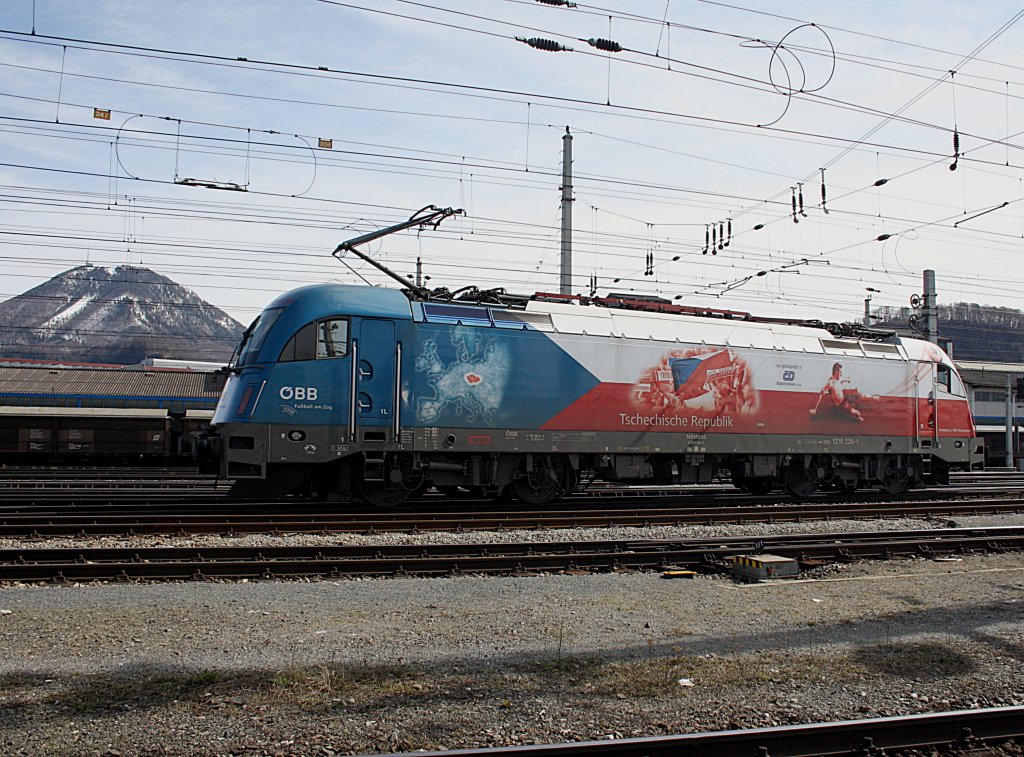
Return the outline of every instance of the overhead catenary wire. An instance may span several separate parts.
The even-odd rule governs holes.
[[[792,177],[791,179],[786,181],[786,185],[790,185],[794,183],[796,183],[796,181],[795,181],[797,177]],[[837,186],[841,185],[842,177],[843,176],[837,176]],[[713,193],[708,196],[710,200],[710,201],[714,202],[716,199]],[[718,201],[724,203],[727,201],[727,198],[719,198]],[[839,222],[842,222],[842,215],[841,217],[836,219],[838,223]],[[725,213],[721,213],[721,217],[725,217]],[[676,240],[679,242],[683,242],[683,240]],[[798,252],[795,249],[794,252]]]
[[[308,76],[342,75],[359,77],[374,82],[396,82],[405,85],[427,85],[474,97],[502,95],[515,97],[517,102],[525,102],[525,98],[533,98],[534,104],[539,100],[571,106],[587,106],[604,108],[630,117],[645,116],[664,116],[710,124],[722,124],[802,136],[814,136],[843,143],[862,144],[865,140],[852,140],[832,135],[816,134],[774,126],[762,127],[755,123],[645,107],[603,103],[599,101],[496,87],[356,71],[332,69],[328,67],[235,57],[206,53],[195,53],[158,48],[42,35],[25,41],[23,33],[0,29],[0,40],[6,33],[10,38],[35,44],[83,45],[83,49],[146,57],[154,56],[163,59],[174,59],[207,65],[247,68],[263,68],[277,72]],[[999,138],[970,134],[983,142],[1003,144]],[[1013,148],[1024,149],[1024,145],[1010,144]],[[886,114],[897,118],[899,114]]]

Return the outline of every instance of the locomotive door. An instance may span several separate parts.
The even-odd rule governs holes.
[[[389,321],[362,319],[358,328],[357,347],[353,369],[354,379],[354,421],[362,426],[388,426],[392,424],[395,411],[395,377],[396,349],[394,324]]]
[[[917,448],[938,446],[938,399],[937,366],[933,361],[920,361],[917,367],[915,381],[916,392],[915,403],[915,440]]]

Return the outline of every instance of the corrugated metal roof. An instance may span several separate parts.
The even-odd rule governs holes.
[[[19,417],[94,417],[163,418],[167,417],[168,413],[167,409],[111,408],[83,408],[0,406],[0,416],[11,415]]]
[[[1017,373],[1024,374],[1024,363],[1006,363],[983,361],[977,361],[959,360],[953,359],[958,370],[963,371],[974,371],[1002,373]]]
[[[215,399],[219,397],[221,385],[216,374],[194,371],[158,370],[149,371],[121,369],[49,368],[0,366],[0,394],[63,395],[138,398],[178,398]]]

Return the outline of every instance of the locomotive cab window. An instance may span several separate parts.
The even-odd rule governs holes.
[[[343,357],[347,352],[348,328],[348,321],[340,318],[320,321],[318,325],[317,359]]]
[[[950,365],[940,363],[937,367],[937,382],[940,388],[944,391],[955,396],[966,397],[966,390],[960,378]]]
[[[299,330],[288,342],[283,349],[278,362],[287,362],[342,357],[347,353],[348,321],[339,317],[311,322]]]
[[[316,333],[317,323],[313,322],[305,326],[296,333],[284,347],[279,358],[279,362],[288,362],[314,359],[316,355]]]
[[[239,356],[236,364],[241,366],[255,361],[271,329],[283,311],[283,307],[265,310],[250,326],[243,335],[242,342],[239,348]]]

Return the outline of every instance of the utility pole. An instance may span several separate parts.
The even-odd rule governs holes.
[[[564,294],[572,294],[572,139],[572,135],[568,132],[570,127],[566,126],[566,132],[563,136],[563,155],[561,215],[561,249],[559,293]]]
[[[925,327],[926,340],[934,344],[938,345],[938,330],[937,307],[936,302],[937,298],[935,278],[935,271],[927,268],[923,273],[923,284]]]
[[[1011,382],[1011,376],[1007,372],[1006,377],[1005,425],[1005,466],[1012,469],[1014,465],[1013,435],[1014,409],[1014,404],[1012,387]]]
[[[863,322],[865,327],[871,327],[871,322],[870,305],[872,298],[872,293],[879,293],[882,291],[872,287],[865,287],[868,294],[864,301],[864,318]]]

